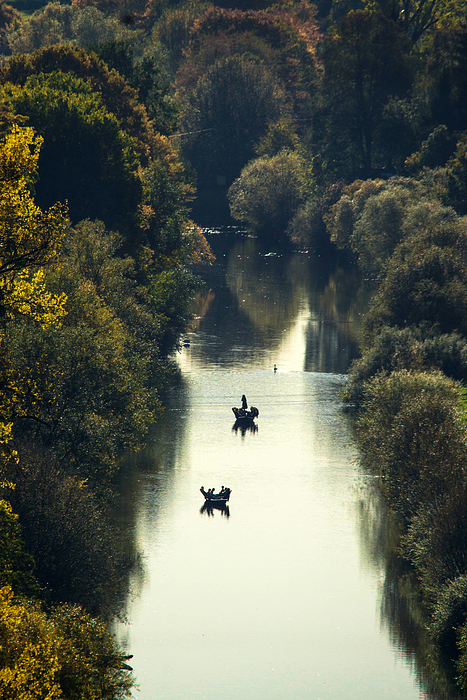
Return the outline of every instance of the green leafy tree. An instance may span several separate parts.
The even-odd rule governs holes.
[[[462,334],[467,335],[467,280],[466,271],[467,239],[466,222],[462,219],[452,220],[452,216],[432,229],[428,218],[428,228],[410,237],[398,247],[388,263],[386,276],[375,295],[365,320],[366,341],[369,345],[383,326],[395,326],[401,328],[411,326],[421,326],[441,334],[458,331]]]
[[[189,223],[187,204],[192,195],[193,190],[185,181],[185,171],[176,154],[167,142],[161,139],[160,144],[159,155],[142,173],[142,179],[144,190],[143,211],[145,218],[144,240],[146,244],[153,253],[153,259],[158,272],[163,267],[179,263],[183,260],[184,235],[185,227]]]
[[[39,598],[40,590],[34,574],[34,561],[31,555],[26,552],[18,517],[13,511],[10,503],[0,499],[0,545],[1,549],[0,566],[0,589],[7,585],[14,588],[18,595]]]
[[[267,130],[268,122],[277,120],[286,110],[286,97],[284,91],[265,67],[233,56],[217,63],[200,79],[195,90],[189,95],[182,119],[182,131],[186,134],[182,141],[182,149],[185,156],[196,170],[199,190],[225,191],[239,174],[242,168],[254,155],[254,145]]]
[[[402,370],[388,375],[380,374],[368,382],[365,389],[362,411],[358,420],[358,441],[369,464],[380,476],[382,488],[389,500],[390,507],[395,510],[409,523],[423,504],[430,504],[435,496],[438,503],[444,502],[449,495],[465,487],[465,461],[466,427],[460,408],[460,386],[440,374],[420,372],[409,372]]]
[[[287,235],[292,243],[302,249],[310,249],[318,251],[329,247],[329,237],[327,233],[326,226],[323,218],[325,209],[319,197],[310,198],[296,210],[287,227]]]
[[[232,216],[236,219],[247,222],[251,229],[266,238],[286,240],[286,230],[289,222],[303,200],[303,193],[305,186],[305,168],[298,154],[286,151],[282,151],[277,155],[270,157],[264,156],[251,161],[242,171],[241,175],[231,186],[228,194]]]
[[[164,355],[171,353],[179,346],[180,336],[187,326],[192,317],[190,303],[196,293],[203,287],[203,283],[189,271],[181,267],[165,270],[154,277],[149,289],[151,304],[161,326],[160,348]]]
[[[455,147],[455,141],[445,125],[438,125],[421,145],[420,150],[409,157],[405,162],[406,170],[410,172],[416,172],[424,168],[435,168],[440,166],[444,166],[452,155]]]
[[[372,339],[372,344],[362,350],[362,356],[353,362],[350,368],[348,382],[345,391],[346,400],[358,408],[361,404],[365,383],[370,379],[380,373],[389,373],[400,370],[440,371],[449,378],[465,383],[467,379],[467,342],[461,334],[455,332],[450,334],[427,334],[424,329],[413,327],[400,328],[396,327],[383,327],[376,337]]]
[[[467,133],[464,133],[459,140],[454,154],[447,164],[448,182],[448,200],[460,215],[465,215],[467,212],[467,188],[466,184],[467,166]]]
[[[130,697],[130,690],[135,685],[131,667],[127,663],[128,657],[120,651],[103,623],[86,615],[78,606],[66,606],[56,607],[49,618],[63,640],[60,646],[59,655],[61,666],[59,674],[61,686],[65,697],[71,700],[80,700],[85,697],[91,700],[100,700],[104,698],[119,700]]]
[[[99,288],[65,261],[55,272],[50,284],[67,291],[67,317],[61,328],[40,331],[21,322],[9,324],[5,338],[5,347],[8,352],[8,369],[12,381],[20,382],[29,367],[34,379],[30,380],[40,393],[40,401],[34,393],[25,392],[23,418],[16,425],[16,435],[46,445],[52,444],[60,463],[83,477],[91,477],[95,483],[105,480],[115,470],[117,457],[123,447],[135,447],[146,431],[149,423],[154,420],[158,405],[155,392],[148,387],[148,369],[156,364],[156,358],[139,358],[133,347],[131,330],[99,294]],[[140,312],[136,304],[135,315]],[[161,333],[158,322],[157,335]]]
[[[342,196],[332,208],[326,222],[331,238],[339,247],[351,249],[356,256],[360,267],[364,274],[376,278],[384,272],[386,265],[397,246],[403,239],[415,234],[422,228],[426,229],[427,225],[443,225],[458,218],[453,210],[442,206],[439,200],[440,190],[436,190],[436,183],[410,178],[394,177],[387,181],[379,180],[355,181],[351,186],[344,188]]]
[[[453,138],[456,133],[464,131],[467,117],[467,30],[462,20],[449,27],[438,27],[427,34],[420,43],[419,59],[422,63],[417,73],[414,102],[419,105],[419,111],[423,113],[425,122],[422,134],[425,140],[441,125],[445,125],[447,130],[446,136]],[[446,16],[446,20],[454,19]]]
[[[115,525],[110,523],[103,499],[99,499],[91,490],[91,480],[81,479],[70,475],[68,464],[62,470],[52,450],[44,450],[38,444],[17,444],[22,463],[12,475],[16,483],[15,489],[8,492],[12,505],[18,515],[22,534],[29,553],[35,560],[35,575],[41,587],[41,593],[48,603],[66,602],[80,605],[91,614],[101,616],[107,619],[121,612],[121,602],[127,594],[129,572],[136,559],[135,553],[123,551],[121,535]],[[16,575],[17,583],[21,582],[21,570]],[[24,566],[23,580],[28,569]],[[5,563],[13,561],[5,556]],[[14,591],[21,593],[19,586]]]
[[[76,222],[87,216],[102,218],[108,226],[117,226],[127,233],[141,199],[141,185],[137,174],[138,160],[134,143],[126,132],[122,130],[116,117],[105,109],[98,93],[92,91],[90,84],[69,74],[57,72],[41,76],[30,76],[22,86],[4,87],[14,111],[28,116],[29,122],[44,138],[45,143],[41,155],[41,178],[36,186],[36,197],[41,206],[47,206],[56,201],[68,201],[71,219]]]
[[[51,2],[38,9],[27,19],[18,26],[10,24],[5,37],[13,54],[28,54],[47,46],[69,44],[84,48],[91,44],[113,40],[135,42],[135,32],[127,27],[116,17],[106,15],[95,7],[85,7],[81,8],[74,4],[64,5],[57,2]]]
[[[147,164],[154,142],[154,133],[143,105],[138,103],[136,91],[127,84],[123,77],[112,71],[94,54],[72,46],[53,45],[43,48],[29,55],[20,54],[12,57],[5,66],[0,69],[1,83],[10,83],[21,88],[31,77],[60,73],[85,81],[93,94],[98,96],[104,109],[118,120],[121,130],[126,132],[135,141],[134,145],[143,163]]]
[[[255,149],[257,156],[273,156],[278,155],[282,150],[293,151],[299,148],[300,141],[299,136],[297,135],[292,117],[282,117],[277,122],[268,124],[268,131],[260,140]]]

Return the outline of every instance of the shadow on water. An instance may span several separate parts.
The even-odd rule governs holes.
[[[180,460],[185,438],[185,422],[179,418],[187,409],[187,390],[182,377],[177,385],[169,388],[165,391],[163,398],[165,409],[157,424],[151,428],[146,438],[146,444],[139,452],[126,452],[121,460],[119,473],[115,480],[116,495],[113,505],[113,516],[120,526],[122,546],[126,552],[131,554],[140,564],[129,573],[127,590],[129,600],[140,595],[146,581],[146,574],[144,562],[144,553],[138,550],[138,521],[144,511],[145,519],[156,523],[161,521],[165,504],[175,488],[175,477],[176,467]]]

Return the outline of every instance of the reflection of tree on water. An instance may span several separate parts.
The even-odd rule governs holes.
[[[232,432],[236,433],[240,432],[243,437],[247,432],[256,433],[258,430],[258,425],[253,421],[236,420],[232,427]]]
[[[360,329],[361,309],[364,301],[358,291],[360,281],[355,268],[341,267],[333,260],[289,251],[280,254],[263,247],[256,239],[238,235],[207,235],[216,255],[216,263],[207,270],[199,270],[210,290],[198,298],[194,313],[203,319],[204,329],[214,333],[217,341],[211,350],[217,353],[216,357],[210,357],[211,348],[208,342],[203,351],[212,361],[242,360],[249,364],[257,362],[265,353],[270,353],[280,347],[286,333],[292,329],[300,314],[308,309],[311,316],[306,333],[307,347],[305,361],[305,370],[345,373],[351,360],[358,356],[357,338]]]
[[[265,339],[273,339],[278,331],[283,331],[291,327],[298,313],[303,292],[302,284],[307,275],[304,269],[301,274],[292,277],[287,272],[290,256],[289,254],[274,255],[269,253],[267,249],[262,249],[256,239],[243,239],[232,248],[229,255],[226,276],[227,286],[237,299],[239,307],[247,316],[252,326],[263,334]],[[304,256],[297,256],[305,260]]]
[[[398,553],[400,534],[400,530],[395,520],[388,511],[379,490],[371,476],[362,487],[361,496],[358,502],[358,521],[360,529],[361,553],[367,568],[375,570],[384,574],[381,603],[381,620],[383,625],[387,627],[394,646],[404,651],[405,656],[413,662],[415,671],[428,700],[466,700],[464,696],[454,682],[455,669],[451,668],[448,661],[440,659],[439,653],[431,641],[426,623],[426,618],[418,600],[417,586],[408,562],[402,559]]]
[[[313,273],[319,261],[313,258],[310,262],[311,271],[308,298],[311,317],[307,330],[305,365],[306,371],[321,371],[345,374],[352,360],[359,356],[358,339],[360,334],[362,315],[362,309],[366,308],[366,295],[360,284],[360,277],[355,268],[335,266],[327,275],[325,283],[316,284],[317,275]]]
[[[191,311],[194,317],[189,326],[189,331],[194,331],[198,329],[200,320],[205,316],[209,308],[215,297],[214,292],[210,289],[200,292],[198,292],[191,305]]]
[[[170,492],[175,489],[175,472],[176,464],[185,441],[186,422],[179,420],[180,413],[186,412],[187,398],[183,376],[178,383],[166,392],[164,398],[165,410],[147,437],[145,447],[137,452],[126,452],[122,458],[120,472],[114,483],[117,492],[113,502],[113,514],[120,527],[123,550],[133,556],[139,565],[128,572],[128,584],[130,595],[127,600],[132,596],[140,594],[145,581],[144,563],[136,541],[138,529],[136,525],[141,511],[145,513],[146,519],[154,523],[154,531],[158,532],[157,524],[160,518],[160,510],[170,497]]]
[[[217,504],[213,502],[208,502],[206,501],[201,508],[200,511],[201,514],[205,514],[209,517],[214,516],[215,511],[220,512],[221,516],[230,517],[230,512],[228,504]]]

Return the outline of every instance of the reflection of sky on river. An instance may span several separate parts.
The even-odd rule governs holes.
[[[253,362],[244,362],[247,345],[239,355],[216,351],[216,343],[225,349],[226,337],[220,338],[216,329],[226,320],[216,316],[203,318],[177,359],[184,377],[181,386],[171,392],[165,416],[128,479],[126,494],[134,509],[135,536],[145,556],[145,578],[138,598],[128,604],[129,626],[117,625],[116,634],[134,656],[132,661],[140,686],[140,700],[212,700],[220,696],[229,700],[414,700],[426,697],[417,685],[411,663],[380,623],[381,595],[384,573],[383,564],[361,546],[361,476],[345,419],[340,412],[339,389],[345,379],[342,375],[304,371],[310,316],[308,301],[302,297],[295,316],[270,350],[266,346]],[[218,511],[211,517],[200,513],[200,486],[219,488],[223,484],[232,487],[229,519]],[[231,406],[239,404],[242,393],[260,409],[257,433],[233,433]]]

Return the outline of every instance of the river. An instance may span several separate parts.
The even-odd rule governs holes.
[[[427,692],[406,632],[401,631],[388,583],[384,553],[384,511],[369,477],[360,467],[348,417],[342,411],[340,392],[350,360],[357,354],[357,339],[365,299],[360,295],[356,273],[303,253],[283,256],[259,249],[252,238],[210,232],[209,238],[218,261],[204,274],[209,288],[199,301],[198,318],[177,360],[183,379],[168,392],[166,413],[151,434],[147,449],[127,460],[123,475],[119,513],[128,535],[143,556],[142,569],[133,576],[133,596],[125,603],[127,621],[113,625],[118,640],[132,657],[138,688],[134,695],[142,700],[188,700],[192,698],[238,700],[408,700],[437,697]],[[206,488],[228,486],[232,491],[228,512],[202,512],[201,485]],[[255,430],[235,430],[231,406],[239,405],[242,394],[260,411]]]

